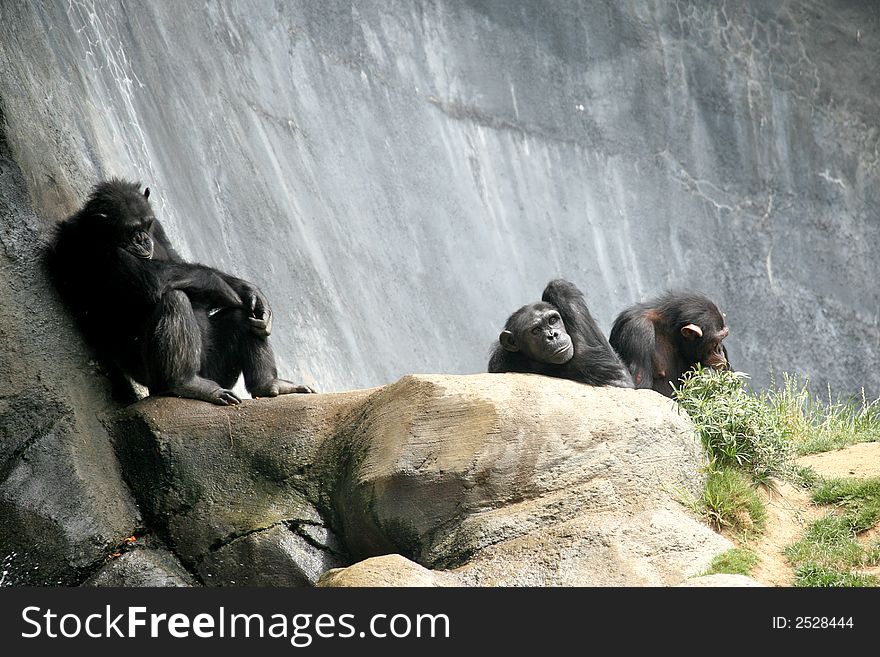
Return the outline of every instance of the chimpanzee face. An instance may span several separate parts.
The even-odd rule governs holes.
[[[132,218],[125,224],[125,233],[123,237],[123,246],[128,252],[137,257],[145,259],[152,259],[154,252],[154,241],[152,235],[153,223],[156,218],[151,215],[139,218]]]
[[[155,245],[153,233],[155,217],[148,201],[150,188],[146,188],[143,194],[111,195],[103,197],[92,205],[89,218],[102,236],[112,242],[114,246],[120,248],[141,259],[153,259]]]
[[[689,350],[693,355],[693,362],[698,362],[705,367],[717,369],[725,369],[729,367],[723,342],[730,332],[724,315],[712,304],[696,321],[700,323],[691,323],[681,328],[681,333]]]
[[[531,360],[549,364],[561,365],[566,363],[575,355],[572,341],[557,310],[549,304],[543,302],[525,306],[517,311],[508,321],[506,328],[498,338],[504,350],[515,352],[520,351]]]
[[[700,361],[703,366],[718,369],[726,369],[728,365],[726,354],[726,350],[721,342],[728,333],[727,326],[722,331],[716,334],[716,339],[707,341],[705,357]]]

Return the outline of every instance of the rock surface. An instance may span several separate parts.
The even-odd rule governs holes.
[[[181,565],[174,555],[163,549],[148,548],[129,551],[112,560],[82,584],[85,586],[108,587],[186,587],[196,585],[195,580]]]
[[[313,583],[328,569],[370,557],[395,554],[402,556],[357,568],[356,581],[394,570],[404,557],[428,569],[449,571],[437,575],[439,583],[461,585],[668,585],[697,573],[731,544],[692,518],[677,500],[702,489],[702,453],[689,420],[668,399],[649,391],[601,389],[537,375],[481,375],[463,376],[409,376],[380,389],[252,401],[234,408],[216,408],[198,402],[149,399],[130,408],[113,426],[114,441],[129,482],[149,522],[202,581],[213,584],[305,585]],[[408,567],[389,581],[429,582],[425,569]]]
[[[683,587],[763,587],[764,585],[752,578],[744,575],[734,574],[715,574],[706,576],[696,577],[687,580],[679,585]]]
[[[431,587],[447,585],[456,586],[458,581],[451,575],[430,570],[397,554],[373,557],[355,563],[351,567],[334,569],[326,572],[316,584],[320,587]]]
[[[119,410],[108,396],[109,386],[95,366],[41,266],[43,247],[40,223],[25,192],[23,175],[4,147],[2,113],[0,109],[0,345],[0,481],[0,584],[76,585],[91,574],[141,526],[141,517],[125,484],[101,417]],[[4,22],[5,3],[0,10],[0,33]]]

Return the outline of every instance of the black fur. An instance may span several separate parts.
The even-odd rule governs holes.
[[[647,302],[637,304],[621,312],[614,322],[609,341],[628,367],[638,388],[649,388],[671,398],[674,386],[680,385],[682,375],[699,363],[707,367],[729,367],[726,349],[722,343],[728,332],[726,321],[716,304],[703,294],[691,291],[674,291]],[[686,331],[684,335],[682,330],[689,325],[699,326],[702,336]]]
[[[115,390],[120,390],[117,374],[122,373],[158,394],[193,398],[227,406],[241,401],[230,389],[243,371],[246,389],[255,397],[313,390],[278,378],[273,354],[267,340],[271,331],[272,315],[266,299],[254,285],[204,265],[184,262],[171,246],[148,201],[149,190],[141,193],[139,184],[113,179],[97,184],[83,208],[60,224],[47,259],[58,290],[78,321],[86,337],[115,378]]]
[[[564,330],[570,337],[575,352],[570,360],[562,364],[549,363],[524,352],[529,350],[512,351],[505,349],[500,340],[493,349],[488,366],[488,372],[511,372],[534,373],[569,379],[591,385],[602,386],[607,385],[632,388],[633,382],[629,373],[600,330],[589,312],[582,293],[575,285],[563,279],[557,279],[548,283],[542,295],[542,302],[524,306],[510,316],[505,325],[505,331],[510,331],[514,339],[523,344],[528,342],[528,324],[535,313],[542,314],[551,309],[558,311],[564,325]]]

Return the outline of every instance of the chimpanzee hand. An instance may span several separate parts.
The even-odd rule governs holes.
[[[272,326],[272,313],[265,296],[255,287],[249,285],[241,290],[240,294],[244,308],[247,313],[252,332],[259,337],[267,337],[271,334]]]

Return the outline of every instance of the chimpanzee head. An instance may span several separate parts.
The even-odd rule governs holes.
[[[724,369],[729,368],[725,349],[722,343],[729,333],[725,316],[710,299],[694,292],[690,299],[682,299],[681,314],[679,320],[682,352],[691,363],[699,363],[705,367]]]
[[[155,218],[148,200],[150,191],[148,187],[141,193],[139,183],[132,183],[113,178],[97,185],[80,214],[83,227],[87,229],[92,238],[113,247],[122,248],[138,258],[151,259],[154,255],[153,229]]]
[[[524,306],[511,315],[499,337],[500,344],[506,351],[519,352],[531,360],[548,364],[562,365],[570,361],[574,354],[572,341],[556,308],[544,301]]]

